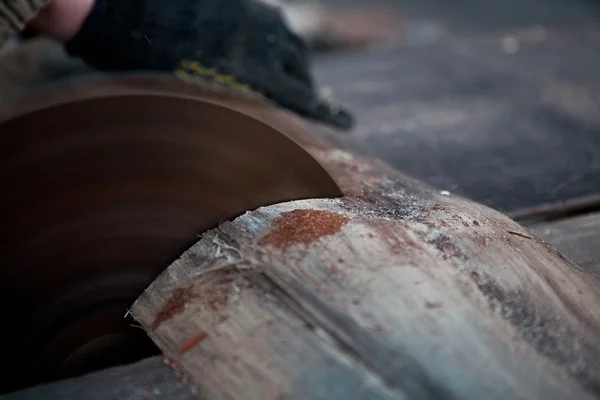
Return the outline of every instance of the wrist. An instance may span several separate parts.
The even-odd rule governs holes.
[[[81,28],[84,22],[92,10],[95,0],[51,0],[49,4],[42,8],[30,24],[31,27],[43,33],[53,37],[63,42],[67,42],[74,38]]]

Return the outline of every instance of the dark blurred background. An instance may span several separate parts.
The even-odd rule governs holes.
[[[359,126],[352,135],[363,151],[380,156],[399,169],[450,192],[459,194],[499,209],[517,218],[553,218],[556,213],[576,213],[597,208],[600,199],[600,0],[415,0],[359,1],[330,0],[326,2],[346,11],[364,9],[363,22],[373,28],[385,25],[371,14],[377,10],[394,19],[392,33],[386,40],[368,48],[323,53],[315,59],[318,81],[330,88],[336,99],[351,106],[359,115]]]

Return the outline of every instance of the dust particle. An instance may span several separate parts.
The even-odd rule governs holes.
[[[442,306],[442,304],[438,302],[425,302],[425,307],[428,309],[434,309],[441,308]]]
[[[265,244],[269,244],[277,248],[286,248],[301,243],[308,244],[317,240],[322,237],[332,235],[340,231],[343,226],[348,223],[350,219],[346,216],[328,211],[318,210],[296,210],[284,213],[275,221],[274,226],[271,232],[264,236],[263,240]]]
[[[191,286],[186,288],[178,288],[173,291],[171,297],[163,307],[157,314],[150,329],[154,331],[164,322],[165,322],[184,311],[186,303],[194,299],[195,295]]]
[[[487,237],[483,236],[479,236],[475,239],[479,245],[483,247],[487,247],[488,245],[488,241]]]

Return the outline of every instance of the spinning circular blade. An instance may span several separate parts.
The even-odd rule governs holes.
[[[104,78],[52,87],[0,110],[0,184],[3,190],[0,200],[0,285],[2,292],[3,338],[2,358],[15,374],[5,379],[5,390],[139,359],[153,349],[142,330],[132,328],[123,316],[126,309],[152,280],[207,230],[246,211],[268,204],[295,199],[339,196],[341,191],[324,169],[297,142],[311,137],[280,113],[261,104],[167,78]],[[285,135],[274,124],[286,130]]]

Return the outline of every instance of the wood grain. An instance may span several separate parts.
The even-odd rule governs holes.
[[[188,400],[195,397],[179,380],[172,369],[164,362],[162,357],[156,357],[135,364],[90,374],[80,378],[49,384],[7,396],[7,400],[33,399],[38,400],[54,399],[75,400],[83,399],[98,400],[110,399],[127,400],[161,399]],[[567,257],[577,263],[584,270],[596,278],[600,278],[600,253],[597,245],[600,241],[600,213],[585,216],[530,226],[529,230],[536,234],[545,241],[554,246]],[[435,307],[436,303],[430,303],[430,307]],[[152,396],[144,397],[149,392]]]
[[[154,282],[133,306],[132,312],[173,364],[186,373],[185,381],[206,398],[290,398],[332,398],[340,390],[356,393],[348,382],[356,382],[380,396],[415,398],[507,399],[522,398],[592,398],[600,386],[600,312],[593,306],[600,301],[599,284],[550,246],[502,214],[457,197],[444,195],[375,161],[363,160],[344,152],[314,150],[314,154],[339,178],[345,177],[344,187],[355,194],[342,199],[309,200],[276,205],[255,210],[210,232]],[[306,217],[316,210],[347,221],[335,232],[306,243],[305,239],[326,231],[311,219],[299,220],[290,232],[284,220],[303,209]],[[172,311],[173,294],[177,289],[191,292],[180,305],[157,325],[156,318],[165,309]],[[179,356],[179,349],[200,329],[209,333],[206,339]],[[264,244],[266,235],[278,235],[282,240]],[[329,384],[306,384],[327,375]]]

